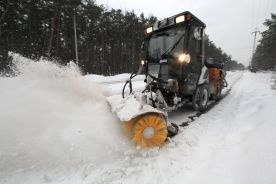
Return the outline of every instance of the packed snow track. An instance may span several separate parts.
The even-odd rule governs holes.
[[[229,72],[227,78],[231,92],[208,112],[195,119],[189,126],[180,129],[180,133],[168,142],[161,148],[142,150],[137,150],[122,133],[121,122],[110,112],[110,108],[105,100],[106,96],[120,93],[121,87],[126,77],[124,74],[112,78],[92,75],[82,76],[77,67],[72,63],[67,66],[59,66],[49,61],[41,60],[36,62],[12,53],[14,60],[14,71],[17,77],[8,77],[4,73],[0,80],[0,184],[27,184],[50,183],[76,184],[80,183],[95,184],[109,183],[116,184],[142,183],[147,184],[181,184],[185,183],[194,184],[210,183],[229,184],[257,184],[261,183],[270,184],[276,183],[276,116],[275,109],[276,103],[275,74],[271,73]],[[188,120],[188,116],[195,113],[188,106],[170,114],[170,120],[178,124]],[[136,82],[136,90],[143,89],[142,75]]]

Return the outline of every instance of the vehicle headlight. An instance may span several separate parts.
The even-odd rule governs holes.
[[[178,57],[178,59],[181,63],[185,62],[186,63],[190,63],[190,59],[191,61],[190,56],[189,54],[182,53],[184,54],[180,54]]]
[[[144,65],[145,63],[145,61],[143,60],[141,60],[141,65]]]

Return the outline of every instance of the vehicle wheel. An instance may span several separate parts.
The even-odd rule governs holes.
[[[202,84],[204,85],[199,86],[195,93],[195,95],[194,95],[192,104],[194,109],[200,111],[205,111],[207,109],[209,98],[209,89],[207,85],[206,84]]]
[[[199,92],[200,92],[199,88],[197,88],[194,95],[193,96],[192,102],[192,106],[195,111],[198,111],[199,109]]]

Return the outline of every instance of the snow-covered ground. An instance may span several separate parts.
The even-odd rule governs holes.
[[[276,183],[276,110],[275,73],[228,72],[227,78],[229,83],[230,94],[207,113],[202,115],[187,127],[181,129],[179,134],[168,142],[164,147],[148,150],[137,150],[122,133],[121,124],[111,112],[105,98],[110,95],[120,93],[128,74],[119,75],[114,77],[107,77],[91,75],[87,76],[82,76],[74,64],[62,67],[44,60],[37,62],[27,59],[15,54],[14,61],[18,77],[0,77],[0,183],[7,184],[27,183],[25,184],[56,183],[72,184],[83,183],[92,184],[113,183],[135,183],[162,184],[173,183],[248,184],[261,183],[272,184]],[[180,123],[187,118],[187,114],[192,113],[191,108],[185,107],[169,115],[172,121]],[[143,89],[143,77],[139,76],[133,85],[137,84],[135,90]]]
[[[128,73],[124,73],[126,74],[121,74],[114,76],[110,76],[92,75],[86,75],[83,77],[91,80],[100,85],[104,87],[107,92],[108,90],[108,95],[121,94],[123,87],[126,81],[129,80],[130,74]],[[144,75],[137,75],[133,80],[132,78],[133,86],[133,90],[135,91],[139,91],[143,90],[145,86],[144,79],[145,79]],[[126,90],[126,95],[128,91],[129,93],[129,88],[127,85]]]

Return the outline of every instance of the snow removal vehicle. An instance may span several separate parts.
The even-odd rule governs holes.
[[[227,85],[225,78],[226,73],[223,69],[223,65],[219,63],[215,63],[212,59],[205,59],[204,43],[205,37],[204,30],[206,25],[191,13],[187,11],[157,22],[145,30],[145,38],[142,47],[142,59],[140,69],[136,74],[132,73],[129,79],[124,86],[122,96],[112,96],[107,99],[113,111],[123,123],[125,129],[134,144],[140,147],[150,147],[161,146],[168,137],[175,135],[178,131],[178,126],[168,121],[168,113],[179,108],[185,104],[191,104],[196,111],[205,111],[208,106],[208,102],[211,98],[215,100],[220,99],[222,89]],[[141,73],[141,71],[145,73],[145,89],[141,92],[133,92],[132,87],[132,79],[137,75]],[[125,88],[129,84],[130,94],[125,94]]]

